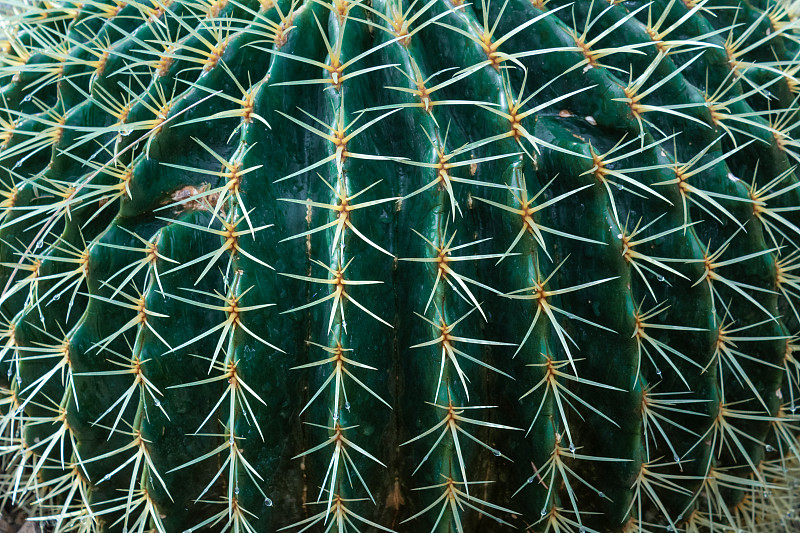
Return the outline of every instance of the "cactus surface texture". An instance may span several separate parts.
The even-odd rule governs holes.
[[[88,533],[457,532],[786,532],[798,527],[800,365],[796,350],[800,328],[800,31],[795,6],[764,0],[475,0],[89,0],[44,2],[5,4],[0,45],[0,501],[25,507],[51,531]]]

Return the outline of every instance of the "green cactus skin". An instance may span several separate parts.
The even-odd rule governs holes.
[[[503,532],[780,532],[798,526],[800,364],[794,356],[800,324],[800,141],[794,139],[800,89],[800,25],[796,6],[764,0],[498,1],[206,0],[11,3],[0,24],[0,179],[3,197],[0,224],[0,418],[0,501],[23,506],[58,532]]]

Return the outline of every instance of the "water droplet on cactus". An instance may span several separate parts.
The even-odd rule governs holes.
[[[17,375],[16,378],[16,380],[18,384],[22,384],[22,380],[23,382],[21,375]]]
[[[770,446],[769,444],[765,446],[765,450],[768,452],[774,452],[775,450],[775,449],[771,444]]]
[[[531,477],[527,478],[526,482],[529,484],[533,483],[535,481],[535,477],[533,476],[529,476]]]
[[[657,279],[660,282],[664,282],[666,281],[664,276],[658,274]]]
[[[344,404],[345,409],[349,412],[351,408],[351,406],[349,402],[345,402],[345,406]]]
[[[332,419],[335,421],[337,421],[339,419],[339,415],[338,412],[334,412],[332,415]]]
[[[59,293],[60,294],[56,294],[53,298],[54,301],[56,301],[60,300],[61,294]]]
[[[8,379],[9,377],[10,379],[13,373],[12,369],[10,367],[7,372]]]
[[[32,96],[30,93],[23,98],[23,102],[30,102],[32,100]]]
[[[492,449],[492,452],[494,456],[500,456],[502,455],[500,451],[501,450],[496,449]]]
[[[229,443],[230,445],[234,445],[235,441],[235,438],[232,434],[229,438]]]
[[[546,509],[542,509],[540,514],[541,514],[542,517],[546,516],[547,512]]]
[[[240,490],[238,486],[239,485],[235,486],[234,490],[234,494],[237,495],[239,494]]]
[[[674,454],[673,457],[674,462],[679,463],[680,461],[680,457],[676,454]]]
[[[120,133],[122,136],[129,136],[132,132],[133,131],[131,128],[128,128],[121,130]]]
[[[620,183],[618,183],[617,185],[616,183],[616,188],[619,190],[623,190],[624,186]]]
[[[620,233],[618,233],[617,236],[618,239],[622,239],[623,237],[624,236]]]
[[[671,532],[674,531],[674,527],[671,525],[670,524],[667,528],[667,531]]]
[[[107,474],[103,476],[102,481],[107,481],[111,479],[111,474]]]
[[[156,407],[160,407],[161,406],[161,402],[159,400],[155,400],[154,403],[154,404]]]
[[[273,502],[270,498],[266,498],[264,502],[264,505],[268,507],[269,507],[273,506]]]
[[[601,498],[605,498],[606,497],[604,493],[602,491],[598,491],[597,495]]]
[[[569,451],[573,453],[574,454],[576,450],[576,448],[574,444],[572,443],[570,443],[569,447]]]
[[[37,249],[42,248],[44,245],[44,241],[42,240],[40,240],[36,243],[35,248]]]

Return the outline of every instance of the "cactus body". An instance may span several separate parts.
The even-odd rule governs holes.
[[[796,178],[799,28],[791,7],[766,0],[543,1],[461,2],[231,0],[99,1],[16,6],[4,19],[0,77],[0,256],[2,494],[62,532],[305,531],[487,532],[782,531],[795,521],[800,370],[794,354],[800,322],[800,189]]]

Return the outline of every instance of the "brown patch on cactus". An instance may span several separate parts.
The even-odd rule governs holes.
[[[185,201],[188,199],[197,197],[210,189],[210,183],[204,183],[197,187],[191,185],[187,185],[176,190],[171,193],[168,199],[163,200],[161,205],[166,205],[174,203],[180,203],[179,213],[191,211],[199,211],[203,210],[207,211],[212,208],[208,199],[204,197],[198,198],[197,200]]]
[[[401,506],[405,506],[406,502],[402,492],[400,483],[399,478],[395,477],[394,483],[392,489],[387,496],[385,506],[390,509],[394,509],[395,511],[399,511]]]

